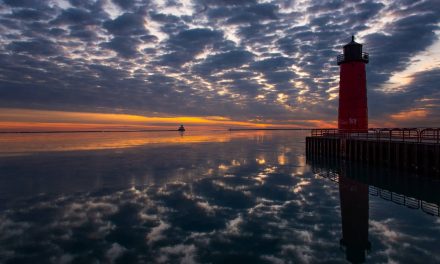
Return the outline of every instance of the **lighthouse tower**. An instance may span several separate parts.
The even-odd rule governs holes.
[[[362,52],[362,45],[354,41],[354,36],[352,36],[352,41],[343,47],[343,53],[337,57],[337,63],[340,67],[339,107],[338,112],[338,128],[347,132],[353,131],[364,131],[368,130],[368,113],[366,87],[366,75],[365,66],[369,61],[368,53]]]

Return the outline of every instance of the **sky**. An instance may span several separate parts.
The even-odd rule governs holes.
[[[440,127],[440,0],[416,1],[356,1],[280,0],[276,1],[236,0],[0,0],[0,131],[34,130],[153,129],[165,127],[174,128],[181,124],[200,128],[221,127],[335,127],[337,118],[339,71],[336,58],[353,34],[371,56],[367,68],[367,84],[370,127]]]

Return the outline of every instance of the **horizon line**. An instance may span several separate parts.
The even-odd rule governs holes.
[[[0,134],[30,134],[59,133],[109,133],[113,132],[116,133],[121,132],[119,133],[134,132],[180,132],[176,129],[153,129],[151,130],[70,130],[62,131],[64,130],[46,131],[0,131]],[[202,130],[192,130],[195,131],[243,131],[256,130],[254,131],[261,130],[267,130],[271,131],[275,130],[310,130],[315,128],[226,128],[224,129]]]

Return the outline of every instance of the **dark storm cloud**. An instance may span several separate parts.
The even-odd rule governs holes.
[[[47,108],[75,109],[81,104],[81,109],[122,108],[134,113],[148,111],[182,115],[222,115],[242,119],[277,120],[281,122],[294,116],[299,118],[333,120],[337,114],[337,100],[328,100],[331,94],[337,93],[338,67],[334,60],[353,34],[361,34],[365,52],[370,52],[370,62],[367,66],[371,118],[388,115],[407,109],[397,102],[401,99],[417,102],[424,98],[423,93],[409,92],[423,84],[423,70],[404,88],[406,92],[399,96],[395,93],[386,94],[380,91],[392,75],[407,68],[412,59],[438,40],[436,33],[440,17],[435,1],[397,1],[390,4],[377,1],[311,1],[297,7],[295,1],[271,1],[263,3],[252,0],[239,1],[225,0],[194,0],[189,3],[174,1],[69,0],[69,5],[59,4],[55,1],[17,0],[4,0],[0,12],[0,53],[2,60],[0,68],[0,106],[13,106],[43,105]],[[377,103],[381,97],[396,106],[388,108]],[[279,93],[284,93],[286,103],[277,102]],[[432,92],[421,89],[433,97],[439,96]],[[32,87],[32,91],[26,94],[26,87]],[[382,22],[388,16],[394,19]]]

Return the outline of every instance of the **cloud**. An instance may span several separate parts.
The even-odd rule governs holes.
[[[131,37],[123,37],[117,36],[119,37],[115,37],[110,41],[106,43],[102,43],[103,47],[111,49],[115,51],[120,55],[124,57],[134,57],[136,56],[138,52],[137,47],[141,42],[139,39]]]
[[[99,19],[96,18],[96,14],[93,14],[92,12],[77,8],[68,8],[70,9],[63,10],[61,14],[52,21],[53,24],[58,25],[72,24],[77,25],[91,25],[100,23]]]
[[[35,20],[33,21],[43,20],[51,17],[46,14],[46,13],[38,11],[34,9],[21,9],[17,10],[14,10],[13,14],[10,15],[11,18],[22,20],[26,21],[27,20],[31,20],[29,21]]]
[[[256,4],[258,5],[253,5],[243,9],[242,8],[233,10],[227,10],[230,12],[235,14],[235,15],[227,19],[226,23],[231,24],[254,23],[261,21],[270,20],[276,20],[277,18],[276,11],[277,13],[278,8],[276,5],[270,4]]]
[[[140,35],[144,35],[148,34],[148,30],[144,26],[145,21],[143,16],[139,14],[129,13],[125,13],[116,18],[116,19],[104,22],[103,27],[108,30],[108,32],[116,36],[127,36]]]
[[[45,39],[33,39],[35,40],[27,41],[16,41],[12,42],[7,46],[12,52],[21,53],[25,53],[33,55],[37,55],[48,56],[58,55],[58,53],[62,51],[61,50],[57,44],[49,40]]]
[[[45,7],[48,1],[44,0],[3,0],[4,3],[13,7],[21,7],[38,8]]]
[[[366,41],[371,47],[369,51],[371,56],[371,63],[368,65],[370,69],[369,80],[372,83],[373,87],[388,80],[392,72],[404,70],[408,65],[411,59],[419,52],[424,50],[433,43],[438,37],[434,32],[439,28],[438,23],[440,19],[437,14],[429,12],[429,13],[416,14],[400,18],[394,23],[388,26],[383,33],[374,33],[366,36]]]
[[[194,0],[187,3],[176,1],[102,1],[71,0],[63,4],[51,1],[15,1],[5,0],[0,13],[0,103],[2,107],[14,107],[82,111],[122,109],[129,114],[151,111],[166,115],[218,115],[243,121],[254,120],[282,124],[295,117],[297,123],[308,124],[317,120],[332,122],[337,114],[338,70],[335,59],[353,33],[364,46],[364,50],[370,53],[370,62],[367,66],[367,72],[371,119],[391,120],[389,116],[407,110],[406,105],[393,103],[403,99],[409,102],[420,102],[413,107],[422,108],[424,96],[416,92],[404,92],[401,96],[384,90],[395,75],[407,72],[414,77],[412,82],[396,85],[407,91],[424,85],[423,79],[416,76],[428,75],[438,69],[438,56],[434,51],[438,45],[439,15],[436,8],[436,1],[430,0],[418,2],[398,1],[393,3],[364,1],[353,3],[337,1],[326,2],[310,0],[300,5],[292,1],[229,1]],[[419,124],[429,125],[434,115],[428,114]],[[430,63],[422,64],[424,54],[430,52]],[[437,106],[429,104],[430,113],[439,110]],[[382,101],[395,104],[393,106],[377,104]]]
[[[118,257],[122,256],[122,255],[126,250],[127,249],[123,247],[117,243],[113,243],[111,246],[111,247],[106,253],[107,258],[109,259],[111,263],[115,263],[114,262]]]
[[[269,71],[273,71],[281,69],[285,69],[292,65],[294,62],[294,60],[287,57],[278,56],[274,55],[267,59],[256,61],[252,66],[253,69],[264,72]]]
[[[221,6],[224,5],[229,6],[227,5],[234,6],[238,6],[250,4],[255,4],[256,2],[256,0],[244,0],[240,1],[228,0],[199,0],[200,3],[206,5],[211,5],[215,6],[217,5]]]
[[[150,233],[148,233],[146,237],[147,239],[147,243],[150,245],[156,242],[165,237],[162,233],[169,228],[170,228],[170,225],[162,221],[160,221],[160,224],[152,229]]]
[[[394,122],[398,121],[405,126],[426,126],[425,120],[431,120],[432,123],[436,123],[440,121],[440,116],[438,115],[438,111],[440,94],[437,87],[433,84],[440,81],[440,69],[434,69],[432,70],[418,73],[411,76],[412,80],[409,84],[400,86],[400,91],[395,93],[387,93],[379,91],[370,91],[369,96],[372,106],[370,112],[375,116],[381,117],[385,119],[384,115],[389,115],[397,117],[404,113],[407,118],[402,119],[394,118]],[[407,114],[412,112],[416,115],[409,115]]]
[[[135,0],[113,0],[111,1],[120,7],[120,8],[125,9],[125,10],[130,9],[134,7],[137,1]],[[148,1],[143,1],[143,3],[147,2],[148,3],[150,1],[146,0]]]
[[[247,51],[235,50],[210,56],[201,63],[197,65],[198,71],[205,74],[209,74],[215,71],[219,71],[227,69],[230,70],[239,67],[252,61],[253,57],[253,54]]]
[[[194,29],[184,30],[180,32],[176,35],[170,37],[166,44],[170,53],[163,55],[160,62],[162,65],[179,66],[194,59],[195,56],[206,48],[213,48],[223,42],[223,33],[219,31],[212,30],[204,28],[196,28]]]

